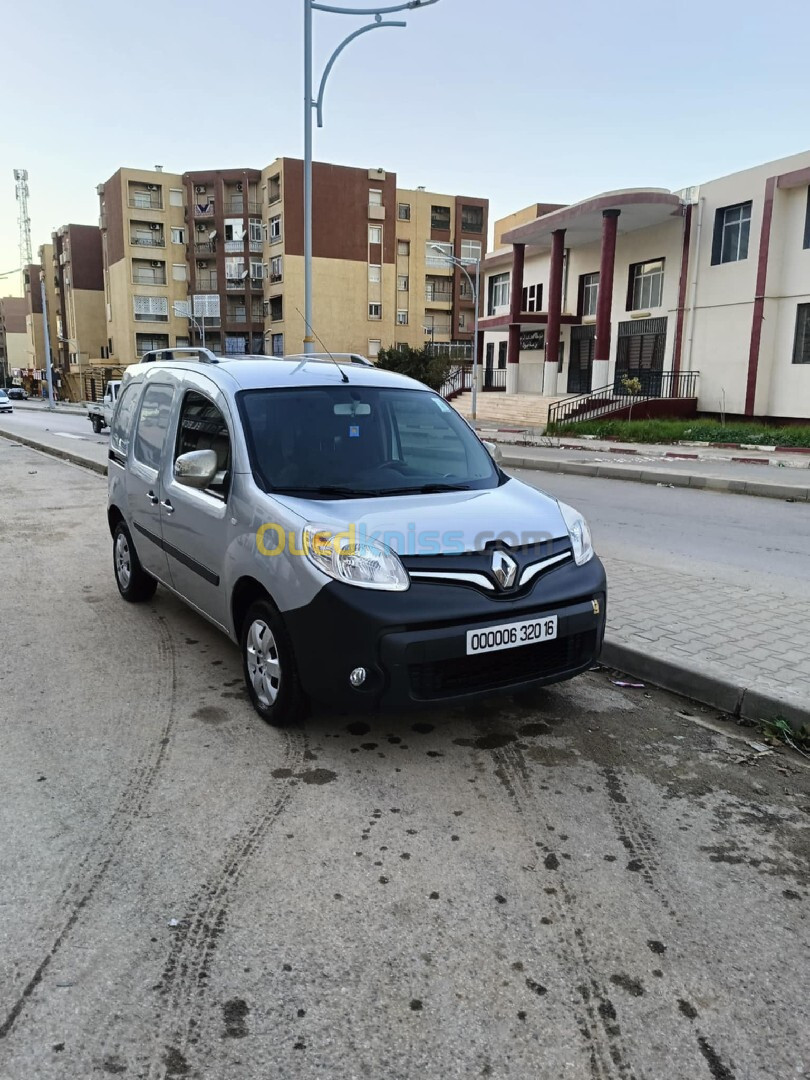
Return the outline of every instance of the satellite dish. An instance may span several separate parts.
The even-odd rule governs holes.
[[[212,230],[208,233],[208,237],[210,241],[211,240],[215,239],[217,234],[216,230]]]
[[[249,275],[249,270],[246,270],[242,273],[241,278],[242,280],[246,279]]]

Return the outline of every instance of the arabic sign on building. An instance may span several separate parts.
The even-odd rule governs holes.
[[[545,328],[536,330],[521,332],[520,337],[520,350],[532,351],[543,350],[545,343]]]

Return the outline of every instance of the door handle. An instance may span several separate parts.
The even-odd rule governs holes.
[[[166,510],[167,514],[171,514],[174,512],[174,508],[170,500],[167,499],[162,501],[161,506]]]
[[[146,496],[149,502],[153,505],[157,505],[159,499],[152,490],[147,492]]]

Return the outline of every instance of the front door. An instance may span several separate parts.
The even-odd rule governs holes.
[[[617,357],[613,392],[620,394],[625,392],[622,383],[623,377],[638,378],[641,384],[640,393],[645,396],[656,397],[661,395],[667,324],[667,317],[633,322],[629,321],[618,324]]]
[[[130,465],[126,474],[127,503],[133,529],[132,538],[139,560],[145,570],[164,583],[172,583],[166,555],[163,546],[163,493],[160,474],[161,459],[172,412],[174,386],[152,380],[143,394],[137,422]]]
[[[595,344],[595,325],[590,325],[572,327],[569,352],[569,362],[567,392],[571,394],[582,394],[589,393],[591,389],[593,363]]]
[[[222,573],[231,532],[228,507],[231,479],[231,438],[222,408],[202,388],[186,391],[180,405],[176,441],[165,467],[165,495],[163,535],[174,587],[180,594],[206,615],[224,628],[228,623],[226,596]],[[174,478],[174,461],[180,454],[212,448],[217,454],[218,471],[209,488],[202,490],[182,486]]]

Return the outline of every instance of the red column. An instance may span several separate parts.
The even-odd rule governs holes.
[[[555,396],[557,391],[558,358],[560,341],[563,274],[565,229],[559,229],[552,232],[552,242],[547,310],[548,316],[545,343],[545,355],[543,392],[545,396]]]
[[[525,244],[519,243],[513,245],[513,258],[511,278],[510,309],[510,321],[507,359],[508,365],[518,364],[520,348],[520,322],[524,274]]]
[[[617,229],[620,209],[603,210],[603,218],[599,285],[598,289],[595,350],[592,377],[592,389],[597,389],[607,384],[610,354],[612,303],[614,271]]]

